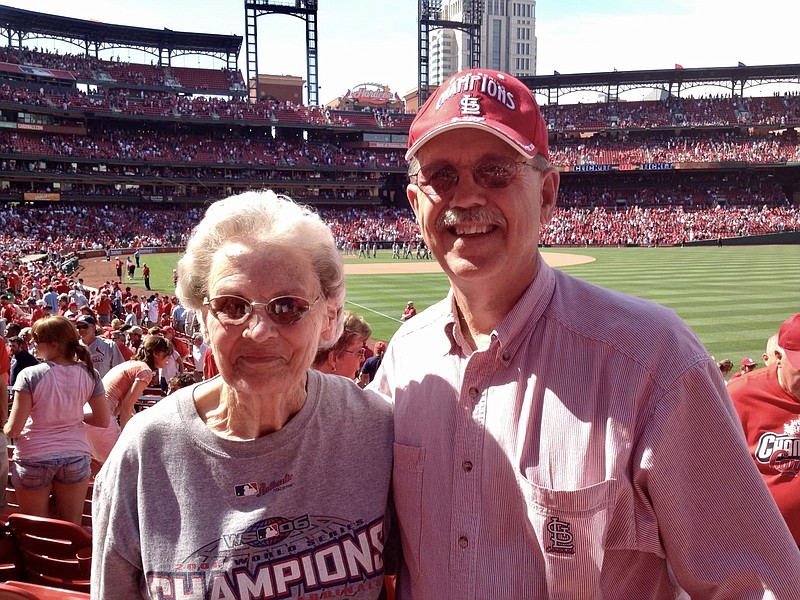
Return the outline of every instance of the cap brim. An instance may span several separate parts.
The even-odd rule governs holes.
[[[532,144],[526,145],[513,139],[515,132],[509,128],[502,125],[492,126],[482,123],[453,121],[455,122],[447,122],[432,129],[414,143],[407,151],[405,155],[406,160],[410,160],[424,144],[428,142],[433,138],[447,131],[459,129],[475,129],[487,132],[497,137],[508,144],[517,152],[529,159],[534,158],[540,151]]]

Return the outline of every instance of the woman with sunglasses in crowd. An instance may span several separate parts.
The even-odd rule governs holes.
[[[371,335],[371,327],[360,315],[348,310],[345,314],[343,331],[336,343],[332,347],[319,350],[313,362],[313,368],[325,373],[342,376],[354,380],[365,359],[365,349],[364,345]]]
[[[58,518],[80,524],[90,477],[90,456],[84,423],[103,427],[109,423],[109,410],[105,400],[102,380],[94,368],[89,351],[81,345],[74,325],[63,316],[48,316],[36,321],[32,328],[32,340],[36,347],[37,357],[44,362],[20,371],[14,386],[14,400],[9,419],[4,428],[4,433],[16,442],[10,471],[21,513],[50,517],[50,491],[54,493]],[[84,413],[84,405],[87,401],[91,411]]]
[[[195,597],[307,597],[311,594],[364,599],[379,598],[383,581],[383,554],[390,522],[387,505],[391,470],[392,428],[390,407],[382,398],[344,378],[324,374],[310,368],[318,349],[335,345],[343,329],[344,270],[330,230],[315,213],[273,193],[250,192],[214,203],[193,233],[179,266],[178,293],[182,304],[197,311],[220,375],[176,392],[170,398],[138,414],[128,424],[95,483],[92,597],[156,598],[189,594]]]
[[[105,397],[112,418],[106,427],[87,427],[87,438],[89,442],[92,458],[96,461],[95,468],[106,461],[111,450],[117,441],[121,431],[133,415],[135,403],[150,384],[153,377],[166,364],[168,356],[173,352],[170,341],[159,335],[151,335],[144,339],[131,359],[113,367],[102,379],[105,390]]]

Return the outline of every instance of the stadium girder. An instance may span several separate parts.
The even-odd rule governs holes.
[[[307,75],[307,105],[312,106],[319,106],[318,65],[318,35],[317,20],[318,4],[317,0],[293,0],[293,2],[264,0],[245,0],[245,39],[248,87],[250,92],[249,97],[257,100],[258,77],[259,73],[257,50],[257,20],[259,16],[270,14],[283,14],[298,17],[306,22]]]
[[[418,51],[419,55],[418,72],[418,101],[420,107],[430,94],[430,32],[436,29],[454,29],[462,31],[468,34],[470,42],[470,68],[479,67],[481,55],[481,29],[483,14],[483,0],[463,0],[463,19],[459,21],[451,20],[442,18],[442,0],[419,0],[418,33]]]
[[[620,94],[630,90],[643,88],[658,89],[679,97],[683,91],[702,86],[716,86],[726,90],[733,96],[743,96],[746,90],[763,85],[791,82],[800,84],[800,64],[786,64],[782,65],[771,65],[701,68],[682,68],[655,70],[620,71],[574,74],[560,74],[520,77],[521,81],[537,94],[547,97],[547,104],[558,104],[560,98],[576,91],[591,91],[603,94],[612,102],[619,99]]]
[[[4,6],[0,6],[0,33],[6,40],[8,46],[22,49],[24,40],[43,38],[60,40],[82,48],[86,55],[99,58],[99,50],[123,48],[137,49],[157,57],[159,66],[171,66],[171,58],[189,54],[206,55],[225,60],[228,69],[235,70],[243,40],[242,36],[172,31],[166,28],[162,30],[103,23],[47,14]]]

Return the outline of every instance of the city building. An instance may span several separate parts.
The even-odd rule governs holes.
[[[481,26],[481,67],[504,71],[522,77],[536,75],[537,42],[535,32],[535,0],[485,0],[483,4],[484,10]],[[438,85],[451,74],[470,67],[470,42],[468,33],[455,29],[432,29],[430,43],[430,85]],[[464,11],[470,0],[443,0],[440,19],[463,22]]]

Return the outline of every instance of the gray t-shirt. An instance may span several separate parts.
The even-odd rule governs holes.
[[[280,431],[253,440],[237,441],[221,438],[208,429],[195,410],[192,387],[181,390],[131,419],[95,482],[93,510],[92,598],[153,598],[170,597],[223,598],[298,597],[330,591],[334,597],[377,599],[383,582],[383,551],[390,524],[387,506],[391,473],[393,433],[391,407],[384,399],[344,378],[308,371],[307,403]]]

